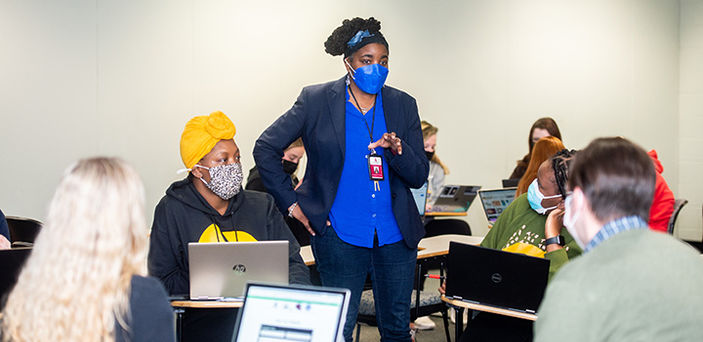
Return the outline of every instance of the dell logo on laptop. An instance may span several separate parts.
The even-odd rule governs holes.
[[[238,275],[244,274],[246,271],[246,266],[242,264],[236,264],[238,265],[234,265],[232,269],[233,269],[234,273]]]
[[[491,275],[491,279],[494,283],[498,284],[498,283],[502,282],[502,275],[498,273],[495,273]]]

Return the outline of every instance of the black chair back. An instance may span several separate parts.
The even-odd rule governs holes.
[[[668,224],[668,233],[673,235],[676,221],[677,221],[678,216],[683,207],[688,203],[688,200],[684,199],[676,199],[675,201],[674,208],[673,212]]]
[[[12,249],[0,250],[0,311],[5,302],[6,297],[12,289],[17,281],[17,279],[24,264],[31,253],[32,248],[14,248]]]
[[[434,236],[451,234],[464,235],[471,235],[471,230],[469,225],[466,221],[458,219],[435,219],[428,221],[425,225],[426,234],[425,238]]]
[[[10,239],[13,244],[18,243],[22,244],[33,243],[40,231],[42,226],[42,223],[36,220],[29,218],[13,216],[7,216],[6,219],[10,234]]]

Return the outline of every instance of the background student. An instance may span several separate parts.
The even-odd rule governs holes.
[[[286,148],[281,159],[281,162],[285,173],[290,175],[291,183],[294,188],[299,185],[299,180],[295,174],[298,168],[300,160],[301,160],[305,153],[305,149],[302,142],[302,139],[297,139]],[[251,190],[263,192],[267,192],[256,165],[250,169],[245,188],[247,190]]]
[[[648,224],[651,230],[666,232],[668,231],[669,222],[674,210],[675,198],[673,193],[662,175],[664,169],[662,164],[658,159],[658,155],[656,150],[651,150],[647,153],[653,163],[656,174],[655,190],[650,212]]]
[[[583,255],[564,266],[549,284],[535,326],[535,341],[699,341],[703,333],[703,297],[699,294],[703,286],[703,261],[697,251],[666,234],[657,234],[648,230],[647,222],[655,187],[655,172],[650,159],[641,148],[622,138],[601,138],[593,141],[577,155],[573,164],[569,182],[572,193],[567,197],[563,223],[584,251]]]
[[[427,210],[431,210],[431,206],[438,196],[444,185],[445,175],[449,175],[449,169],[440,159],[436,153],[437,138],[438,128],[428,122],[423,120],[421,123],[424,145],[424,149],[426,156],[429,161],[428,191]]]
[[[226,115],[218,111],[207,115],[197,116],[188,121],[181,136],[180,149],[182,161],[190,172],[186,178],[172,183],[155,209],[148,260],[149,273],[161,279],[170,295],[189,295],[188,242],[220,242],[282,240],[289,240],[289,282],[296,284],[310,284],[309,273],[301,258],[299,245],[286,225],[280,212],[269,195],[261,192],[242,190],[242,170],[239,150],[233,138],[236,131],[235,126]],[[232,309],[222,309],[187,311],[183,320],[183,341],[230,341],[236,319],[236,311]]]
[[[267,128],[256,142],[254,156],[266,188],[273,194],[279,207],[303,223],[313,235],[311,243],[323,285],[349,288],[352,294],[344,330],[345,341],[351,341],[364,281],[370,271],[381,338],[385,341],[410,341],[409,310],[417,253],[417,244],[425,233],[409,188],[419,188],[427,181],[428,162],[423,149],[422,133],[415,100],[408,94],[384,84],[388,71],[389,56],[388,43],[380,31],[380,22],[374,19],[354,18],[343,22],[325,42],[326,51],[333,56],[344,55],[340,63],[348,74],[338,80],[304,88],[292,108]],[[289,144],[302,136],[308,157],[306,174],[300,187],[294,191],[280,162],[283,151]],[[373,167],[377,166],[383,177]]]
[[[299,187],[300,181],[296,175],[300,160],[305,155],[305,150],[301,139],[297,139],[285,149],[282,158],[283,171],[290,176],[291,185],[295,188]],[[288,216],[286,212],[283,212],[285,220],[288,226],[298,242],[301,246],[310,245],[310,234],[301,222]],[[254,166],[249,172],[245,189],[254,191],[267,192],[260,175],[257,166]]]
[[[528,153],[520,160],[518,160],[515,168],[509,178],[512,179],[521,179],[526,171],[529,164],[534,144],[540,139],[547,136],[553,136],[562,140],[562,136],[556,123],[551,117],[545,117],[537,120],[531,127],[528,138]]]
[[[549,214],[556,211],[563,212],[563,202],[567,195],[567,179],[568,171],[574,151],[562,150],[541,164],[537,177],[531,184],[527,194],[523,194],[512,202],[499,217],[497,221],[480,244],[484,247],[529,255],[529,256],[547,258],[550,262],[550,279],[557,270],[571,259],[581,254],[581,249],[568,231],[561,231],[561,225],[547,222],[557,220],[561,216]],[[532,322],[504,316],[482,312],[476,315],[462,336],[460,341],[532,341]],[[441,287],[440,292],[445,290]]]
[[[532,153],[530,157],[528,166],[524,174],[518,183],[515,198],[527,192],[530,185],[537,177],[538,170],[542,163],[557,153],[565,148],[563,144],[559,138],[552,136],[548,136],[539,139],[533,146]]]
[[[144,213],[144,188],[136,172],[122,160],[111,158],[83,159],[67,169],[50,203],[47,219],[2,313],[1,328],[2,341],[175,341],[173,314],[163,287],[157,279],[146,277],[145,260],[148,234]]]

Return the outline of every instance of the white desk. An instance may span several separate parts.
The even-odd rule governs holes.
[[[476,245],[480,244],[483,239],[483,236],[474,236],[447,234],[423,239],[419,242],[417,259],[421,259],[444,255],[448,254],[449,247],[449,243],[453,241]],[[310,245],[301,247],[300,255],[307,266],[315,265],[315,260]]]

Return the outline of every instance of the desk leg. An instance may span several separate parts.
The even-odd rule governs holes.
[[[185,311],[183,308],[175,308],[174,311],[176,314],[176,339],[178,342],[182,341],[182,325],[183,315]]]
[[[464,308],[463,308],[456,306],[454,307],[455,313],[455,341],[458,342],[460,339],[460,337],[463,332],[463,318]]]

